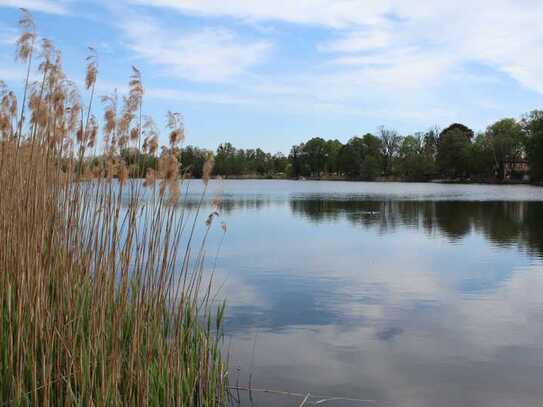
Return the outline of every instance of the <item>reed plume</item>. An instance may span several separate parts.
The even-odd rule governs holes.
[[[0,405],[156,405],[213,406],[226,404],[227,367],[221,356],[221,329],[224,305],[215,308],[210,302],[209,288],[199,288],[204,271],[205,237],[218,213],[214,211],[207,223],[194,218],[187,229],[188,218],[176,214],[182,176],[175,152],[182,127],[179,114],[170,132],[178,132],[163,149],[156,168],[149,169],[144,182],[130,177],[130,156],[123,155],[124,148],[130,147],[141,157],[141,136],[145,135],[145,148],[154,156],[158,149],[158,131],[151,119],[142,124],[143,87],[140,72],[134,67],[129,84],[130,91],[119,114],[117,93],[104,97],[104,122],[101,130],[92,106],[98,71],[96,51],[91,50],[84,82],[89,104],[83,107],[80,91],[64,76],[60,54],[49,40],[40,42],[39,83],[29,84],[29,75],[35,54],[36,34],[31,15],[24,9],[20,23],[23,31],[17,45],[17,56],[28,69],[19,116],[16,95],[0,82],[0,242]],[[194,226],[202,224],[204,238],[199,249],[190,249],[196,237]],[[102,141],[104,154],[99,157],[90,151]],[[25,104],[31,113],[27,120],[24,114]],[[158,178],[161,188],[154,188]]]

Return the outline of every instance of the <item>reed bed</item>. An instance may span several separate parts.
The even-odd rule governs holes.
[[[103,126],[93,114],[98,100],[95,90],[98,68],[96,52],[89,50],[83,96],[62,71],[61,54],[49,40],[38,40],[32,17],[23,9],[16,55],[27,75],[20,103],[14,93],[1,84],[0,93],[0,405],[28,406],[73,405],[89,406],[142,405],[214,406],[225,404],[227,393],[227,367],[221,355],[221,329],[224,306],[212,307],[209,282],[204,283],[203,274],[207,234],[219,213],[214,212],[204,221],[179,209],[184,170],[174,154],[184,138],[182,118],[178,113],[168,113],[169,145],[163,146],[159,155],[158,130],[152,119],[142,114],[144,90],[140,72],[134,67],[129,83],[129,94],[122,98],[115,93],[100,99],[104,106]],[[157,156],[158,167],[138,175],[138,166],[128,166],[121,157],[120,149],[130,148]],[[206,165],[203,183],[207,183],[213,164],[210,160]],[[37,83],[30,80],[35,70],[40,79]],[[96,160],[97,143],[104,154]]]

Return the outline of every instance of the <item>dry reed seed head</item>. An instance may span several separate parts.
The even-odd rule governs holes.
[[[34,22],[32,17],[28,10],[21,8],[21,16],[19,20],[19,26],[21,30],[21,34],[16,42],[16,59],[23,61],[26,61],[30,56],[33,50],[34,44],[36,37],[36,30]]]
[[[210,155],[204,164],[203,168],[203,172],[202,179],[205,185],[207,186],[210,177],[214,166],[214,159],[212,155]]]
[[[84,133],[83,128],[84,127],[80,126],[77,131],[76,134],[76,139],[79,144],[83,144],[84,142]]]
[[[225,234],[227,231],[227,224],[225,222],[221,222],[221,228]]]
[[[69,132],[72,133],[77,130],[80,126],[80,115],[81,108],[79,104],[75,104],[77,105],[68,106],[66,109],[67,117],[67,127]]]
[[[64,106],[66,98],[65,89],[61,86],[57,86],[54,90],[52,96],[52,102],[55,110],[60,110],[64,111]]]
[[[158,140],[157,136],[155,136],[150,139],[148,144],[149,146],[148,151],[149,149],[149,154],[154,155],[156,155],[158,148]]]
[[[146,153],[147,155],[149,148],[149,141],[148,137],[145,137],[143,141],[142,148],[143,153]]]
[[[108,159],[106,163],[105,170],[105,176],[107,181],[109,182],[113,181],[112,180],[115,175],[115,164],[113,159]]]
[[[118,138],[117,143],[118,147],[122,149],[126,147],[127,146],[129,141],[129,137],[127,135],[123,135]]]
[[[166,153],[161,156],[159,162],[159,174],[161,178],[168,181],[173,180],[177,180],[179,172],[179,164],[177,159],[174,155],[170,153]]]
[[[35,32],[36,30],[35,24],[32,16],[30,12],[25,8],[20,8],[21,15],[18,22],[19,26],[24,32],[28,31],[29,32]]]
[[[115,111],[108,109],[104,112],[104,125],[103,129],[105,134],[109,136],[115,129],[116,125],[116,116]]]
[[[31,54],[33,49],[33,45],[35,38],[35,33],[23,32],[17,41],[16,59],[24,62],[27,61]]]
[[[214,217],[218,217],[219,215],[220,214],[216,211],[212,211],[208,216],[208,217],[205,222],[207,227],[210,227],[212,224]]]
[[[134,117],[134,116],[133,112],[129,109],[128,103],[128,99],[125,99],[125,107],[122,115],[119,121],[119,125],[118,129],[121,134],[126,135],[127,135],[129,131],[130,125]]]
[[[141,150],[142,154],[147,154],[148,152],[148,141],[149,141],[147,137],[146,136],[143,140],[143,144],[141,146]]]
[[[151,137],[146,137],[144,141],[143,150],[143,152],[154,157],[156,154],[159,146],[158,142],[158,138],[155,136]]]
[[[47,109],[41,108],[43,100],[36,89],[33,89],[31,94],[29,98],[28,105],[31,111],[31,115],[30,122],[35,125],[41,126],[45,126],[47,122],[48,116]]]
[[[130,130],[130,140],[132,141],[136,141],[139,139],[140,133],[139,128],[135,127]]]
[[[101,97],[101,102],[105,105],[104,116],[104,125],[103,127],[104,135],[108,137],[113,133],[117,126],[117,115],[118,95],[116,89],[113,94],[104,96]]]
[[[118,176],[120,184],[123,185],[127,181],[129,174],[128,168],[127,167],[124,161],[122,160],[119,165]]]
[[[102,172],[102,171],[101,167],[99,163],[95,163],[92,167],[91,169],[92,177],[95,179],[101,178]]]
[[[92,114],[90,118],[89,128],[89,132],[88,137],[87,146],[91,148],[95,146],[99,127],[96,117]]]
[[[32,90],[32,92],[29,97],[28,102],[28,107],[32,110],[34,111],[37,110],[41,102],[41,99],[39,95],[39,92],[35,90]]]
[[[55,63],[50,65],[47,74],[47,80],[48,88],[52,94],[53,89],[60,88],[64,88],[68,89],[71,85],[69,81],[67,81],[64,73],[62,68],[60,52],[55,50],[56,54],[56,59]]]
[[[179,183],[177,179],[173,179],[168,182],[169,192],[169,194],[167,203],[173,206],[177,204],[179,200],[180,194],[180,190]]]
[[[170,131],[169,139],[171,148],[175,147],[184,140],[185,136],[183,117],[180,113],[168,111],[167,116],[167,127]]]
[[[143,133],[145,136],[143,148],[145,152],[154,155],[158,148],[158,130],[154,121],[151,116],[145,116],[145,119],[143,127]]]
[[[160,186],[160,194],[163,196],[168,188],[169,193],[168,204],[176,204],[179,196],[179,186],[177,181],[179,172],[179,164],[175,156],[171,152],[167,152],[160,157],[159,164],[159,175],[162,179]]]
[[[44,38],[41,42],[40,53],[40,57],[43,59],[38,68],[40,72],[44,73],[51,67],[52,63],[53,55],[55,51],[53,44],[49,39]]]
[[[172,148],[183,142],[184,138],[184,130],[182,129],[178,129],[170,132],[170,144]]]
[[[97,54],[95,49],[89,46],[90,55],[86,58],[87,62],[87,68],[86,72],[85,83],[86,89],[90,89],[91,87],[95,85],[98,71],[97,66]]]
[[[154,185],[156,181],[156,171],[150,168],[147,171],[143,185],[146,187],[149,187]]]
[[[17,110],[17,99],[15,94],[13,91],[9,91],[5,88],[2,90],[0,90],[0,94],[3,95],[0,104],[0,109],[2,113],[10,119],[15,117]]]
[[[17,98],[14,92],[12,91],[9,92],[10,99],[11,101],[9,110],[11,115],[12,115],[14,118],[17,113],[17,104],[18,106]]]
[[[173,130],[174,130],[182,126],[183,120],[183,118],[181,114],[177,112],[173,112],[169,111],[167,113],[167,125],[168,129]]]
[[[67,104],[66,110],[67,114],[67,122],[68,132],[73,133],[80,125],[81,115],[81,105],[79,92],[72,82],[67,81],[65,88],[65,92]]]
[[[48,144],[51,148],[58,144],[61,139],[60,135],[64,132],[64,128],[63,128],[62,124],[57,124],[54,129],[54,131],[50,132],[47,133],[46,140]]]
[[[42,127],[45,127],[47,124],[49,120],[49,115],[48,111],[44,108],[42,108],[39,110],[39,114],[37,115],[38,119],[38,125]]]
[[[2,113],[1,115],[0,113],[0,133],[2,134],[2,138],[8,137],[10,135],[11,131],[11,122],[8,116]]]
[[[132,73],[129,79],[129,96],[127,101],[127,105],[130,111],[136,111],[141,105],[142,100],[144,92],[143,84],[142,82],[141,73],[138,68],[132,65]]]
[[[116,138],[114,134],[111,138],[108,134],[104,134],[104,146],[106,153],[106,154],[111,155],[111,153],[115,151],[117,139]]]

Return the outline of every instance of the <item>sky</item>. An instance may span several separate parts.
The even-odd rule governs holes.
[[[14,60],[14,42],[18,34],[19,6],[32,11],[40,35],[51,39],[62,50],[65,69],[69,77],[83,83],[88,45],[97,48],[99,57],[98,94],[110,94],[115,88],[125,92],[132,64],[142,71],[145,89],[144,111],[162,121],[168,109],[184,114],[188,144],[214,149],[221,142],[229,141],[241,148],[261,147],[267,151],[288,153],[290,147],[311,137],[336,138],[345,143],[352,136],[374,131],[382,125],[406,134],[460,122],[480,132],[499,118],[520,116],[543,105],[543,0],[458,0],[454,1],[418,0],[253,0],[0,0],[0,79],[16,90],[22,84],[23,69]]]

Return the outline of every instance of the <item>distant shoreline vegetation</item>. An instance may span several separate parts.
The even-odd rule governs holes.
[[[288,156],[281,153],[272,154],[259,149],[240,149],[227,142],[221,144],[213,151],[192,146],[183,146],[176,150],[177,158],[187,177],[202,178],[205,162],[212,158],[214,162],[213,175],[236,179],[302,179],[374,181],[488,183],[543,183],[543,111],[535,110],[518,120],[510,118],[500,120],[488,127],[486,131],[478,134],[463,124],[455,123],[444,129],[433,128],[427,131],[404,136],[395,131],[380,127],[376,133],[353,137],[344,144],[337,139],[327,140],[317,137],[292,147]],[[139,148],[123,148],[121,155],[129,167],[136,166],[135,174],[146,174],[148,168],[154,168],[160,158],[153,154],[143,153]],[[95,157],[91,159],[100,162],[102,157]]]

